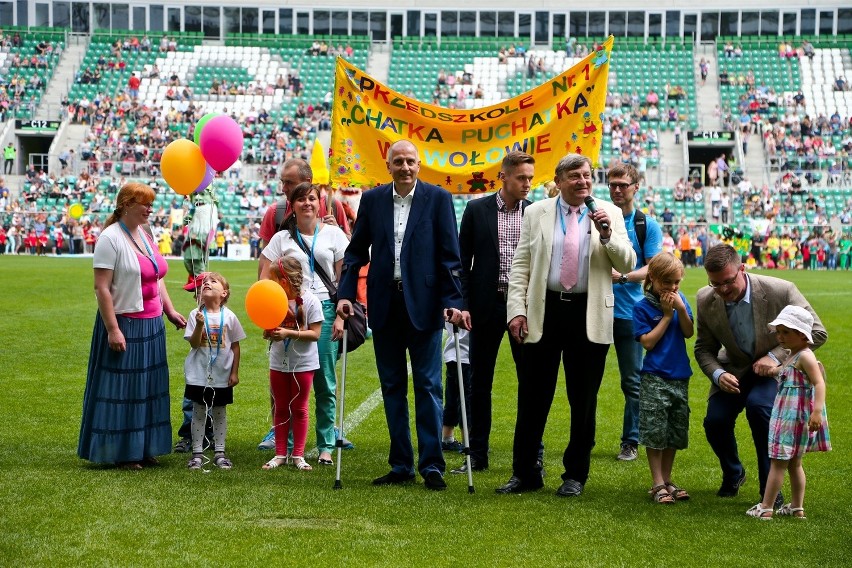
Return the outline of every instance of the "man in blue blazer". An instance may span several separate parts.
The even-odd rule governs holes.
[[[447,488],[443,476],[445,465],[441,445],[442,415],[442,371],[441,342],[446,309],[450,310],[449,321],[469,329],[469,314],[460,310],[463,306],[460,279],[461,268],[457,230],[451,194],[441,188],[418,180],[420,162],[417,149],[410,141],[400,140],[388,148],[387,166],[393,182],[365,192],[360,203],[357,222],[344,258],[339,288],[338,314],[347,317],[356,294],[359,269],[368,262],[367,295],[375,355],[390,436],[389,473],[372,481],[376,485],[402,484],[414,480],[414,465],[408,414],[406,350],[410,358],[414,389],[419,461],[418,468],[428,489],[441,490]]]

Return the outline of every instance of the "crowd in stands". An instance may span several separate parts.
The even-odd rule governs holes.
[[[825,212],[825,195],[806,194],[803,201],[805,212],[799,211],[792,197],[805,193],[792,175],[772,187],[754,188],[745,178],[738,184],[705,186],[682,179],[676,183],[673,194],[676,201],[702,201],[706,190],[713,205],[712,223],[725,223],[728,208],[738,208],[746,218],[770,219],[778,222],[752,238],[751,248],[743,253],[751,265],[772,268],[849,269],[852,238],[852,197],[847,198],[843,211],[829,218]],[[112,209],[111,197],[127,180],[123,177],[102,177],[84,172],[77,176],[45,176],[39,173],[17,199],[13,199],[4,181],[0,178],[0,252],[30,254],[90,253],[102,227],[102,220]],[[225,254],[229,244],[246,244],[257,254],[259,221],[275,198],[277,184],[272,181],[249,184],[242,180],[228,179],[222,191],[237,196],[240,215],[221,216],[210,254]],[[687,266],[701,266],[703,252],[723,237],[708,231],[704,217],[689,219],[684,215],[677,216],[667,207],[662,207],[661,191],[648,187],[642,191],[643,211],[658,219],[664,231],[663,248],[677,255]],[[183,242],[184,199],[154,181],[150,181],[158,194],[157,206],[151,217],[152,230],[163,254],[179,256]],[[69,204],[78,202],[87,203],[86,213],[79,219],[69,217]],[[46,210],[38,205],[42,198],[56,198],[61,205]],[[806,220],[803,214],[807,212],[814,215]]]
[[[9,62],[9,73],[0,75],[0,121],[5,121],[10,116],[15,116],[19,109],[27,109],[31,115],[37,106],[40,92],[44,91],[52,65],[60,58],[62,51],[61,44],[57,44],[45,39],[40,40],[29,53],[22,49],[24,43],[18,31],[11,35],[5,34],[0,29],[0,50],[10,51]]]
[[[340,43],[336,48],[332,45],[330,45],[324,40],[314,40],[311,46],[307,51],[307,53],[313,56],[320,56],[335,57],[339,55],[348,59],[352,57],[354,50],[350,44],[348,44],[344,47]]]
[[[206,114],[204,103],[180,77],[173,75],[166,80],[169,88],[164,98],[179,104],[168,107],[137,100],[139,79],[134,72],[125,91],[112,94],[100,92],[90,99],[84,92],[79,98],[62,100],[63,114],[75,123],[90,125],[90,130],[78,153],[91,171],[108,176],[118,163],[119,173],[158,175],[158,164],[163,150],[172,140],[191,135],[198,120]],[[330,129],[330,95],[323,100],[308,104],[300,103],[293,114],[274,119],[267,109],[252,106],[247,110],[223,110],[243,126],[243,137],[247,140],[241,160],[245,164],[277,165],[288,155],[307,156],[311,140],[318,131]],[[290,75],[279,75],[274,83],[255,81],[244,83],[214,78],[207,94],[241,95],[246,94],[271,94],[281,89],[291,96],[300,96],[304,85],[297,72]],[[124,71],[125,65],[122,54],[127,51],[148,51],[153,48],[146,35],[139,41],[134,37],[116,41],[111,51],[112,58],[100,57],[94,68],[78,71],[77,82],[98,84],[101,74]],[[160,44],[160,51],[175,51],[177,42],[164,35]],[[159,77],[160,71],[155,64],[144,72],[150,77]],[[348,44],[342,53],[351,55],[352,49]],[[327,55],[336,54],[338,50],[326,50]]]
[[[166,108],[133,100],[127,93],[118,93],[114,97],[101,93],[91,100],[84,96],[79,100],[67,103],[67,114],[77,124],[88,124],[90,128],[79,150],[80,159],[86,163],[89,170],[104,175],[110,174],[116,164],[120,164],[123,173],[147,172],[150,176],[158,176],[158,165],[164,148],[172,141],[192,134],[195,125],[207,112],[202,104],[184,100],[174,107]],[[247,164],[277,165],[288,155],[307,156],[312,135],[318,131],[330,129],[329,105],[325,101],[314,104],[299,104],[294,116],[285,115],[275,122],[265,108],[257,110],[253,107],[244,112],[224,111],[242,126],[244,140],[251,141],[245,145],[241,160]]]
[[[83,171],[77,177],[36,174],[17,198],[13,197],[4,180],[0,177],[0,226],[4,240],[0,253],[40,254],[69,252],[79,254],[92,252],[94,243],[102,228],[103,221],[113,208],[112,197],[128,180],[124,177],[103,177]],[[223,240],[215,239],[211,254],[225,254],[226,243],[241,243],[257,248],[259,223],[270,204],[274,201],[277,188],[277,181],[264,181],[249,185],[243,180],[230,179],[222,191],[237,196],[240,212],[239,216],[227,218],[220,214],[219,231],[223,233]],[[158,194],[157,206],[150,216],[152,230],[163,254],[179,256],[183,243],[183,221],[186,204],[185,199],[154,180],[146,180]],[[85,213],[78,219],[71,218],[69,210],[74,203],[85,203]],[[53,200],[56,205],[44,206],[45,199]]]

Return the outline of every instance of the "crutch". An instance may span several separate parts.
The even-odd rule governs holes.
[[[470,445],[468,425],[467,420],[465,394],[461,356],[461,351],[459,341],[459,330],[458,325],[453,324],[453,330],[457,372],[462,428],[464,443],[463,453],[465,456],[466,466],[468,477],[468,490],[469,494],[475,493],[472,471],[470,453]],[[447,318],[451,317],[452,312],[449,308],[446,312]]]
[[[341,476],[341,469],[343,442],[344,428],[345,383],[347,367],[347,357],[349,318],[343,320],[342,355],[342,364],[340,386],[339,411],[339,418],[336,443],[337,452],[336,475],[333,489],[342,489]],[[348,305],[343,306],[344,313],[348,316],[350,311]]]

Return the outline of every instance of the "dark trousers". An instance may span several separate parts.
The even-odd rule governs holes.
[[[490,434],[492,422],[492,388],[497,357],[504,335],[507,331],[506,314],[506,300],[503,294],[495,291],[498,296],[493,313],[472,318],[472,329],[470,333],[470,358],[472,370],[472,385],[470,439],[471,457],[477,460],[478,464],[484,466],[488,465],[488,454]],[[523,348],[509,336],[509,342],[519,381],[522,368]]]
[[[591,452],[595,444],[597,394],[602,380],[609,345],[593,343],[587,339],[586,324],[587,298],[585,294],[572,295],[568,301],[559,299],[559,294],[547,293],[542,339],[538,343],[524,344],[524,370],[519,380],[518,409],[513,449],[513,474],[528,483],[535,484],[540,473],[536,468],[536,455],[541,442],[555,391],[561,359],[565,371],[566,389],[570,410],[570,439],[563,455],[564,474],[562,480],[572,479],[584,484],[588,480]]]
[[[389,463],[393,472],[406,475],[414,473],[414,460],[409,423],[407,351],[410,359],[414,395],[415,417],[419,457],[417,469],[424,476],[433,471],[444,474],[445,466],[441,445],[442,433],[442,361],[441,350],[442,328],[420,331],[413,327],[405,305],[403,292],[393,290],[388,323],[381,329],[373,330],[373,341],[377,369],[380,381],[390,439]]]
[[[768,457],[768,444],[769,422],[774,401],[778,389],[776,381],[773,377],[762,377],[750,372],[740,379],[740,394],[735,394],[718,391],[710,397],[704,424],[705,434],[711,447],[719,459],[723,474],[723,482],[733,481],[743,472],[743,465],[739,458],[734,426],[737,418],[744,409],[751,431],[757,459],[760,494],[763,495],[770,467],[770,461]]]
[[[461,425],[461,404],[459,384],[458,365],[456,361],[446,362],[446,382],[444,390],[443,426],[448,427],[455,427]],[[471,423],[471,378],[472,372],[470,364],[466,363],[462,363],[462,379],[467,423],[469,428]]]

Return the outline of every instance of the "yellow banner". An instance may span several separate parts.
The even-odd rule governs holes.
[[[470,193],[494,191],[500,187],[498,179],[501,162],[508,151],[523,150],[536,158],[536,185],[553,179],[556,164],[566,153],[575,152],[587,156],[597,165],[602,135],[601,123],[605,104],[609,64],[613,41],[611,36],[597,52],[592,53],[570,69],[530,91],[496,105],[468,110],[444,108],[410,98],[380,83],[341,57],[337,59],[329,165],[332,182],[337,187],[371,187],[390,181],[386,166],[387,150],[390,144],[401,139],[411,140],[419,150],[421,161],[420,179],[445,188],[453,193]]]

